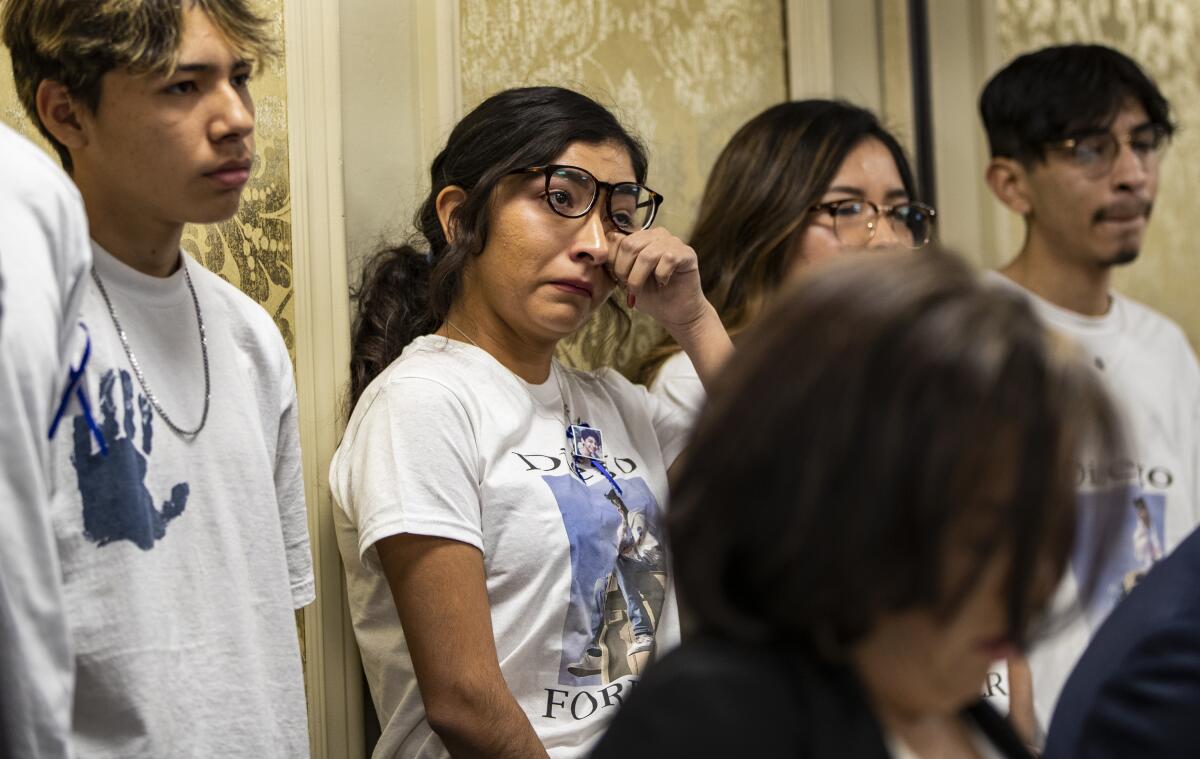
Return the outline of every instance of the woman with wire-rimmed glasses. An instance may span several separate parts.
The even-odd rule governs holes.
[[[687,417],[611,370],[569,370],[553,359],[556,346],[605,308],[620,312],[609,296],[620,287],[626,305],[649,314],[685,348],[704,380],[712,376],[732,349],[728,336],[702,292],[695,252],[667,230],[651,227],[663,197],[646,187],[646,153],[606,109],[582,95],[556,87],[507,90],[486,100],[456,126],[431,168],[431,189],[417,216],[422,244],[384,251],[365,270],[354,331],[349,425],[331,465],[330,479],[354,625],[383,732],[376,756],[583,757],[651,657],[679,641],[679,621],[660,539],[668,470],[684,445]]]
[[[841,101],[809,100],[782,103],[767,109],[740,128],[720,154],[709,177],[690,241],[698,256],[704,292],[717,309],[727,330],[734,335],[749,327],[777,290],[810,266],[841,255],[846,251],[892,247],[920,250],[934,237],[935,210],[919,201],[912,171],[898,141],[870,111]],[[685,351],[668,334],[634,369],[635,380],[650,385],[656,394],[693,415],[706,399],[703,386]]]

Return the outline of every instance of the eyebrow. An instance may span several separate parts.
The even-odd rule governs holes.
[[[211,63],[196,62],[194,63],[181,63],[175,67],[176,72],[185,73],[209,73],[220,69],[221,66]],[[248,68],[252,68],[252,62],[246,59],[240,59],[232,63],[231,70],[236,70]]]
[[[842,193],[858,197],[865,197],[866,193],[861,188],[842,185],[830,187],[825,194],[836,193]],[[906,198],[910,195],[904,188],[893,188],[885,193],[884,198],[889,199],[902,197]]]
[[[1067,139],[1089,136],[1097,134],[1106,134],[1112,132],[1113,126],[1111,123],[1107,126],[1099,126],[1074,130],[1068,135]],[[1153,126],[1158,122],[1148,119],[1138,124],[1133,126],[1128,131],[1131,133]]]

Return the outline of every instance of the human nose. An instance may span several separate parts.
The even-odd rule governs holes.
[[[1149,177],[1150,170],[1144,158],[1139,156],[1128,141],[1118,141],[1118,148],[1112,169],[1112,178],[1117,185],[1138,189],[1145,185]]]
[[[589,260],[595,265],[603,265],[609,261],[610,254],[608,237],[604,222],[604,210],[599,200],[583,219],[583,223],[577,232],[574,241],[572,256],[575,260]]]
[[[893,225],[893,220],[886,210],[881,209],[876,215],[874,222],[874,232],[867,244],[868,248],[900,247],[900,239]]]
[[[252,133],[255,121],[253,101],[248,91],[237,88],[226,82],[214,92],[214,113],[212,121],[212,134],[214,141],[221,141],[230,138],[242,138]]]

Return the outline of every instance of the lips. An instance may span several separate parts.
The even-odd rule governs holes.
[[[226,188],[241,188],[249,179],[251,164],[251,160],[237,160],[227,162],[204,175],[214,180],[218,184]]]
[[[563,291],[591,299],[593,292],[593,285],[589,282],[585,280],[569,279],[551,281],[552,285]]]
[[[1151,206],[1149,202],[1141,200],[1127,200],[1111,204],[1097,211],[1095,215],[1095,222],[1127,223],[1144,220],[1149,216]]]

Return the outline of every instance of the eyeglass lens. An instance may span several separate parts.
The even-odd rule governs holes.
[[[547,196],[553,210],[561,215],[573,218],[582,216],[589,212],[597,197],[599,188],[595,178],[585,171],[568,167],[557,167],[548,176]],[[647,189],[635,183],[620,183],[613,185],[605,200],[609,217],[617,228],[627,233],[646,228],[651,222],[654,212],[653,198]]]
[[[1132,151],[1144,168],[1149,169],[1155,165],[1167,143],[1166,134],[1156,125],[1150,124],[1135,130],[1124,140],[1106,131],[1086,135],[1076,138],[1073,153],[1074,160],[1082,166],[1100,173],[1105,173],[1112,168],[1120,151],[1122,142],[1127,141]]]
[[[851,200],[836,205],[832,210],[835,236],[844,244],[855,246],[864,245],[870,241],[875,234],[873,227],[880,213],[875,206],[865,201]],[[918,249],[928,243],[932,236],[933,224],[932,214],[920,205],[902,204],[885,212],[889,225],[899,245]]]

